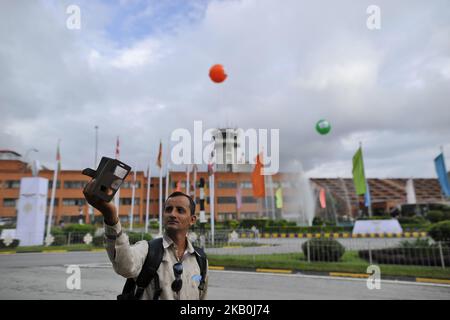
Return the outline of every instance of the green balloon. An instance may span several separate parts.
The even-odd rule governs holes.
[[[330,132],[331,128],[331,127],[330,123],[326,120],[322,120],[324,119],[320,120],[319,120],[316,125],[316,131],[322,135],[328,134]]]

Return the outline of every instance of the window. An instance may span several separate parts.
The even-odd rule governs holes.
[[[6,189],[13,189],[20,188],[20,180],[7,180],[6,182],[5,180],[5,185]]]
[[[130,189],[132,188],[132,184],[134,184],[130,181],[124,181],[121,186],[121,188],[126,189]],[[136,189],[141,188],[141,183],[140,181],[136,181]]]
[[[16,205],[17,199],[13,198],[6,198],[4,199],[3,200],[3,207],[16,207]]]
[[[53,180],[49,180],[48,188],[50,189],[53,188]],[[56,189],[60,189],[61,183],[61,182],[62,181],[58,180],[56,185]]]
[[[87,183],[86,181],[64,181],[64,189],[83,189]],[[58,184],[57,185],[58,187]]]
[[[132,205],[132,198],[120,198],[120,205]],[[134,205],[139,205],[140,199],[141,198],[135,198]]]
[[[58,206],[59,202],[58,200],[60,199],[56,198],[54,200],[54,206]],[[47,201],[47,206],[50,206],[51,200],[51,198],[48,198]]]
[[[67,199],[63,199],[63,206],[81,206],[85,205],[86,202],[85,199],[79,198],[80,199],[75,199],[65,198]]]
[[[245,196],[243,197],[242,198],[242,203],[255,203],[257,202],[255,198],[251,196]]]
[[[218,197],[217,201],[219,205],[220,204],[235,204],[236,202],[236,198],[234,197]]]
[[[243,189],[252,189],[252,183],[248,181],[244,181],[240,183],[240,187]]]
[[[224,213],[220,212],[218,216],[220,218],[218,219],[222,221],[231,220],[235,220],[236,218],[236,213],[232,213],[226,212]]]
[[[218,184],[218,188],[225,189],[233,189],[237,188],[237,186],[236,182],[230,181],[219,181]]]

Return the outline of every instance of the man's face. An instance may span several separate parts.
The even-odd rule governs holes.
[[[167,200],[164,207],[163,221],[166,231],[182,231],[187,232],[190,226],[194,224],[196,220],[196,216],[191,214],[189,205],[190,203],[188,198],[184,196],[175,196]]]

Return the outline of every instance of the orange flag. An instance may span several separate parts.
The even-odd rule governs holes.
[[[157,161],[157,166],[160,168],[162,168],[162,142],[160,142],[159,149],[159,151]]]
[[[326,195],[325,190],[326,189],[322,188],[321,187],[319,197],[321,208],[326,208]]]
[[[261,198],[265,197],[265,188],[264,177],[261,173],[262,167],[263,167],[260,159],[260,155],[258,155],[256,161],[257,159],[256,164],[254,170],[252,174],[252,178],[253,194],[255,198]]]

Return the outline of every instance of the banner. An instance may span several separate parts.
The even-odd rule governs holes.
[[[435,166],[438,178],[439,181],[441,186],[442,192],[446,197],[450,197],[450,187],[447,174],[443,153],[442,153],[437,157],[435,158],[434,163],[435,161]]]

